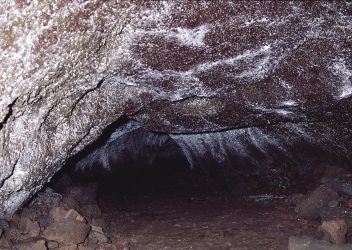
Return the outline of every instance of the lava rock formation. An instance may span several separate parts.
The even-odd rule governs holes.
[[[278,153],[289,158],[301,158],[294,148],[303,147],[305,152],[318,147],[314,153],[328,153],[348,162],[351,160],[352,62],[352,5],[350,1],[195,1],[137,2],[96,0],[86,1],[20,1],[4,0],[0,8],[0,217],[6,217],[12,214],[47,182],[68,160],[97,139],[107,127],[116,125],[121,117],[128,117],[155,137],[172,138],[191,163],[205,155],[219,162],[232,162],[228,155],[243,156],[254,164],[263,158],[273,158]]]

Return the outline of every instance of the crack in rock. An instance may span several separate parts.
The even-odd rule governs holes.
[[[3,121],[0,122],[0,131],[2,130],[5,125],[12,115],[13,113],[13,108],[16,103],[18,99],[18,96],[15,100],[14,98],[14,101],[7,106],[8,110],[7,114],[6,115],[3,120]]]
[[[102,78],[97,84],[96,86],[90,89],[89,89],[82,94],[74,103],[71,109],[70,113],[70,117],[72,116],[74,111],[76,108],[76,107],[81,100],[90,93],[100,88],[105,80],[105,78]]]

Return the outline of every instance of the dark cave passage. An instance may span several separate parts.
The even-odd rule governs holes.
[[[0,244],[8,246],[29,246],[40,249],[64,249],[68,247],[75,249],[119,249],[128,250],[151,249],[288,249],[303,245],[309,248],[316,245],[352,242],[352,198],[352,176],[347,166],[348,155],[340,156],[345,151],[338,151],[336,144],[325,144],[317,145],[315,141],[330,142],[333,135],[301,125],[287,125],[271,128],[252,128],[210,133],[175,135],[148,131],[135,121],[124,118],[107,128],[98,140],[70,159],[67,163],[42,190],[15,215],[4,232],[5,237]],[[46,240],[27,241],[28,234]],[[16,229],[22,236],[15,238],[12,233]],[[325,135],[312,141],[312,136]],[[291,133],[300,138],[290,137]],[[352,245],[345,244],[347,250]],[[37,247],[44,244],[46,248]]]
[[[316,177],[324,173],[316,173],[315,178],[292,178],[290,188],[274,187],[259,176],[228,175],[218,166],[210,166],[200,169],[190,169],[186,160],[172,161],[165,159],[158,164],[131,168],[126,167],[120,168],[115,172],[82,179],[77,173],[72,174],[70,179],[67,174],[51,186],[68,197],[72,196],[71,189],[78,189],[78,193],[84,196],[92,192],[88,187],[94,186],[97,193],[96,203],[101,210],[101,214],[92,215],[104,220],[104,233],[121,249],[275,249],[286,249],[289,236],[302,234],[316,237],[320,237],[316,230],[319,222],[298,219],[293,209],[286,199],[299,193],[305,193],[319,185],[319,181]],[[95,250],[96,243],[87,241],[85,245]],[[76,209],[86,212],[84,206]]]
[[[322,178],[341,176],[347,173],[342,165],[332,165],[325,162],[311,159],[308,164],[300,168],[278,159],[269,167],[256,169],[252,165],[244,172],[245,165],[224,166],[213,160],[204,161],[202,165],[195,165],[191,168],[188,159],[171,138],[159,139],[165,135],[154,134],[152,138],[150,132],[138,128],[114,141],[105,138],[106,143],[88,151],[62,170],[50,183],[49,187],[62,194],[64,206],[73,207],[88,219],[89,224],[103,221],[103,235],[109,239],[104,246],[114,245],[118,249],[266,249],[286,249],[290,236],[307,235],[314,238],[323,237],[321,232],[317,230],[319,223],[318,219],[300,218],[295,210],[299,203],[318,187]],[[81,245],[96,250],[103,243],[90,235]]]
[[[106,1],[99,0],[79,1],[21,1],[3,0],[0,12],[0,249],[39,250],[86,250],[93,249],[154,250],[169,249],[224,250],[282,249],[297,250],[352,249],[352,59],[351,55],[352,5],[350,0],[328,1]]]
[[[74,159],[54,177],[47,187],[63,195],[60,205],[68,209],[75,209],[84,216],[94,229],[84,241],[77,245],[93,250],[113,245],[116,249],[286,249],[288,244],[300,244],[299,239],[290,237],[304,235],[319,239],[323,238],[335,243],[319,230],[319,219],[326,219],[326,211],[321,211],[320,201],[326,199],[324,206],[329,208],[332,202],[336,201],[343,211],[352,211],[347,205],[349,201],[343,194],[330,190],[321,192],[322,180],[345,177],[350,175],[344,163],[333,160],[326,160],[330,155],[319,155],[321,148],[309,150],[310,158],[305,153],[306,144],[289,152],[302,157],[300,161],[289,161],[272,147],[268,147],[269,153],[275,157],[271,161],[259,154],[252,156],[259,158],[255,165],[249,158],[231,160],[233,165],[223,164],[209,155],[192,165],[178,143],[167,135],[147,131],[135,123],[123,122],[116,130],[111,130],[109,136],[104,136]],[[226,148],[226,154],[218,157],[231,158],[240,157],[233,148]],[[223,153],[221,142],[211,139],[207,142],[217,144],[219,154]],[[306,160],[305,165],[297,166],[302,158]],[[350,234],[344,233],[345,240],[350,241]],[[313,196],[318,191],[318,202]],[[337,212],[328,215],[334,217]],[[312,238],[306,238],[314,243]],[[94,231],[98,230],[100,235]]]

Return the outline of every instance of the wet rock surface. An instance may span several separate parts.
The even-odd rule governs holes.
[[[217,163],[228,157],[222,153],[235,151],[234,158],[247,159],[247,154],[252,155],[251,149],[257,152],[252,164],[271,151],[286,155],[287,142],[292,146],[308,144],[307,148],[317,147],[332,154],[342,155],[344,160],[350,160],[351,92],[351,5],[350,1],[326,2],[298,2],[294,1],[274,2],[226,1],[220,3],[189,1],[146,2],[110,1],[93,0],[82,3],[69,1],[29,2],[5,0],[0,11],[0,166],[0,217],[10,216],[41,188],[67,160],[99,137],[109,124],[114,127],[121,116],[127,116],[136,120],[148,131],[181,134],[173,137],[190,161],[201,145],[215,145],[219,142],[225,145],[226,150],[214,158],[214,154],[210,154]],[[205,147],[201,155],[216,151]],[[189,136],[184,133],[208,133]],[[218,131],[232,130],[224,135]]]

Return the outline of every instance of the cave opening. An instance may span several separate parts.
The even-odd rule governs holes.
[[[288,249],[352,249],[352,117],[352,59],[351,55],[352,7],[351,1],[113,1],[92,0],[86,1],[22,1],[2,0],[0,11],[0,249],[80,249]]]
[[[90,227],[90,231],[85,232],[88,236],[79,238],[79,233],[84,231],[83,227],[72,234],[77,236],[66,236],[58,226],[47,233],[48,229],[44,229],[43,236],[64,245],[71,241],[83,249],[280,249],[284,249],[295,240],[295,244],[307,244],[300,239],[291,237],[305,235],[310,237],[330,239],[325,231],[318,230],[320,218],[328,213],[321,208],[322,200],[327,208],[348,204],[349,200],[343,195],[339,196],[324,181],[349,176],[344,161],[335,158],[320,148],[316,149],[302,141],[298,141],[291,145],[290,151],[278,149],[278,140],[268,139],[267,144],[253,139],[255,130],[173,135],[150,131],[144,128],[136,121],[123,118],[106,129],[98,140],[70,159],[64,168],[56,174],[49,184],[27,204],[21,213],[36,219],[45,228],[48,224],[48,216],[59,221],[79,214]],[[38,204],[55,203],[48,214],[38,215]],[[61,198],[55,202],[51,201],[56,194]],[[345,241],[351,237],[345,233]],[[58,233],[65,236],[60,237],[54,236]],[[36,213],[30,210],[36,207]]]
[[[106,128],[99,138],[69,159],[61,170],[7,222],[0,220],[4,235],[0,242],[0,246],[29,246],[40,249],[113,249],[284,249],[296,249],[301,246],[308,247],[299,249],[310,249],[314,246],[340,244],[350,250],[352,219],[352,175],[349,169],[349,157],[341,143],[334,140],[334,134],[325,126],[289,123],[258,127],[252,127],[221,131],[198,132],[185,134],[164,133],[149,130],[136,120],[123,117]],[[335,127],[335,133],[342,133]]]

